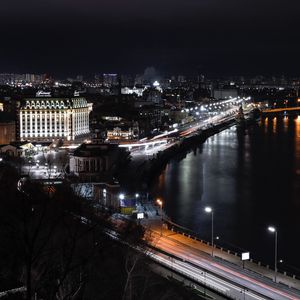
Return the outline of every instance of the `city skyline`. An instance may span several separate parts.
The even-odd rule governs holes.
[[[234,74],[282,74],[299,75],[297,66],[299,42],[296,38],[297,34],[297,13],[300,4],[293,0],[288,3],[281,1],[243,1],[231,0],[224,3],[219,0],[209,1],[185,1],[179,0],[162,2],[145,0],[142,5],[136,1],[82,1],[44,1],[40,3],[34,0],[25,3],[16,0],[4,2],[0,9],[1,25],[0,31],[4,42],[0,51],[0,71],[19,73],[45,73],[65,76],[103,72],[130,73],[139,73],[149,66],[154,66],[163,73],[197,73],[229,75]]]
[[[0,211],[0,298],[33,300],[68,299],[149,300],[172,299],[300,300],[300,248],[295,237],[300,235],[300,85],[298,24],[299,0],[26,0],[2,0],[0,8]]]

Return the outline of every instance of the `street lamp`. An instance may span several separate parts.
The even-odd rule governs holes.
[[[213,256],[214,242],[214,232],[213,217],[213,209],[210,207],[205,207],[205,212],[207,213],[211,213],[211,240],[212,254],[211,254],[213,258],[214,254]]]
[[[274,257],[274,263],[275,273],[274,280],[276,283],[277,267],[277,231],[275,227],[271,226],[269,226],[268,228],[268,232],[269,230],[270,232],[275,234],[275,242]]]
[[[159,206],[160,206],[161,214],[161,234],[160,234],[162,237],[162,232],[163,220],[162,207],[163,203],[162,200],[158,199],[156,201]]]

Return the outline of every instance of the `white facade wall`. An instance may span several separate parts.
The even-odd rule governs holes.
[[[28,99],[20,109],[19,119],[20,125],[20,140],[49,140],[58,139],[75,140],[77,137],[89,134],[89,114],[92,108],[92,106],[83,98],[60,99],[44,98],[46,99],[40,98],[36,99]]]
[[[94,173],[103,172],[107,171],[108,165],[107,159],[104,156],[103,158],[97,157],[76,157],[74,156],[70,158],[70,172],[78,176],[81,173]]]

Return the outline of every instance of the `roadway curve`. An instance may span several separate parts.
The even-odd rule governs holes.
[[[294,291],[277,284],[266,278],[241,270],[233,265],[230,265],[212,258],[207,254],[164,236],[160,236],[157,232],[152,232],[151,237],[148,241],[151,245],[153,247],[171,255],[169,258],[169,267],[174,268],[175,265],[178,268],[184,268],[186,275],[201,282],[201,275],[203,279],[203,270],[207,270],[207,278],[209,277],[208,272],[217,276],[214,280],[210,277],[210,280],[214,281],[215,289],[220,292],[220,284],[227,295],[229,293],[232,298],[237,299],[253,299],[296,300],[300,300],[300,292]],[[164,255],[161,253],[156,253],[160,260],[164,260]],[[172,259],[171,256],[173,256],[180,259],[182,261]],[[243,288],[245,289],[243,293]]]

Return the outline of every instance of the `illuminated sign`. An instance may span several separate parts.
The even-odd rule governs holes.
[[[144,217],[144,213],[137,213],[137,219],[143,219]]]
[[[250,258],[250,252],[246,252],[242,253],[242,260],[249,260]]]
[[[36,96],[37,97],[51,97],[51,92],[39,91],[37,91]]]

